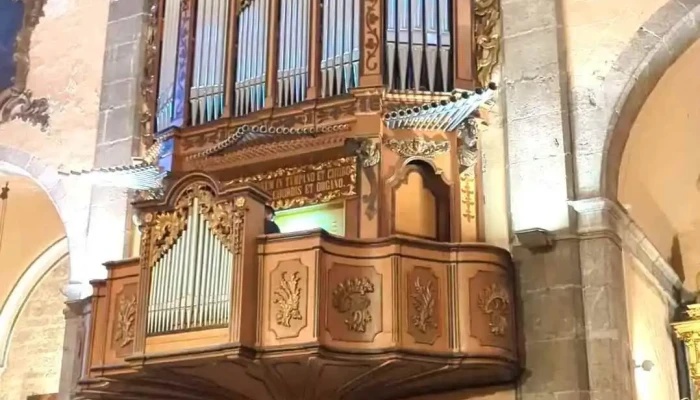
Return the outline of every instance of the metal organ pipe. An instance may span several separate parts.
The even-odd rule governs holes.
[[[236,66],[234,115],[239,116],[260,110],[264,107],[267,90],[266,85],[267,59],[267,43],[269,24],[270,0],[253,0],[251,4],[241,11],[239,15],[238,32],[238,48]]]
[[[386,60],[388,84],[390,89],[398,90],[435,91],[450,91],[449,71],[451,52],[451,4],[449,0],[386,0]]]
[[[163,33],[161,47],[161,56],[157,99],[156,122],[156,129],[159,131],[169,127],[172,121],[174,112],[174,99],[175,77],[177,61],[177,44],[179,28],[181,0],[166,0],[164,3],[163,26]]]
[[[280,17],[279,21],[280,33],[278,67],[278,97],[277,102],[279,106],[288,106],[305,100],[308,78],[310,0],[280,0]]]
[[[359,70],[360,0],[324,0],[323,5],[323,17],[321,75],[321,92],[323,97],[333,96],[348,93],[350,89],[359,86]]]
[[[233,256],[231,252],[213,233],[209,222],[201,213],[199,200],[195,198],[189,208],[186,227],[173,246],[152,264],[148,309],[147,334],[154,335],[192,329],[223,326],[229,323],[230,313],[231,283]]]
[[[198,0],[197,5],[197,13],[195,33],[194,63],[190,93],[190,101],[192,124],[197,125],[206,123],[220,118],[223,112],[224,104],[224,73],[226,42],[228,26],[229,0]]]

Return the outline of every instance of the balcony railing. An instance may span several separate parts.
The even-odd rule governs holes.
[[[159,16],[159,71],[156,106],[156,130],[205,124],[223,117],[236,117],[273,107],[287,107],[307,100],[343,95],[360,86],[361,78],[368,68],[361,68],[363,56],[378,62],[379,68],[370,73],[380,78],[367,80],[365,85],[374,86],[382,84],[391,91],[448,92],[455,88],[470,89],[472,65],[471,36],[472,12],[470,2],[463,0],[382,0],[363,5],[359,0],[174,0],[160,0]]]

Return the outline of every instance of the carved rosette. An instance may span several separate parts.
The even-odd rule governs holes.
[[[506,289],[500,284],[495,283],[483,289],[478,298],[478,305],[481,311],[489,317],[489,325],[491,333],[496,336],[504,336],[509,326],[510,303],[510,296]]]
[[[367,326],[372,320],[372,316],[369,309],[371,304],[371,299],[366,295],[375,291],[374,284],[364,277],[360,278],[349,278],[338,284],[332,294],[332,303],[335,310],[345,316],[344,322],[348,330],[355,332],[362,333],[367,332]]]
[[[386,141],[387,148],[404,158],[418,157],[426,159],[432,159],[439,155],[448,153],[450,148],[450,143],[447,141],[437,141],[427,140],[422,137],[416,137],[406,140],[390,139]]]

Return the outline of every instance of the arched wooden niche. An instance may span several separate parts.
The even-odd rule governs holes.
[[[396,177],[392,192],[392,206],[391,229],[392,233],[408,235],[438,241],[450,241],[450,191],[449,187],[436,172],[433,166],[423,161],[415,160],[405,165]]]

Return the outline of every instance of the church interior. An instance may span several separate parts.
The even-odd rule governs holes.
[[[436,400],[700,400],[700,152],[700,110],[690,95],[700,90],[700,0],[230,0],[0,0],[0,400]]]

